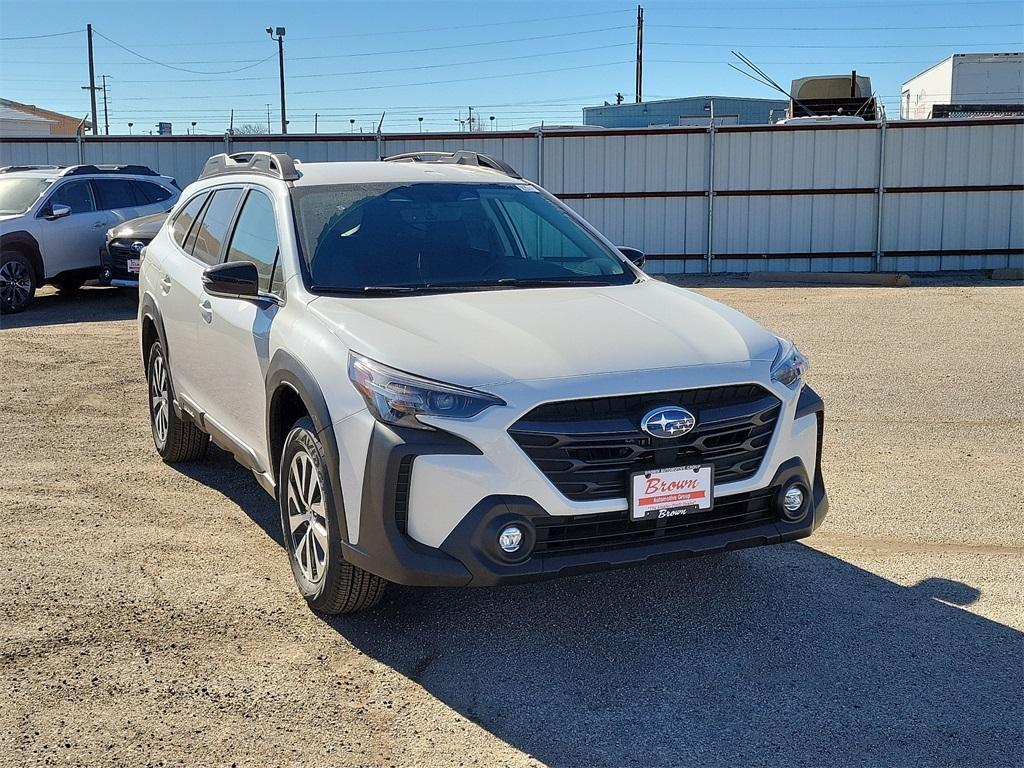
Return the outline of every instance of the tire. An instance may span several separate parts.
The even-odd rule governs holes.
[[[150,347],[147,364],[148,401],[152,436],[157,450],[165,463],[171,464],[199,460],[205,456],[210,440],[209,436],[192,423],[181,420],[177,415],[173,406],[173,391],[169,367],[161,342],[156,340]]]
[[[37,288],[37,278],[33,267],[28,257],[18,251],[8,250],[0,253],[0,313],[7,314],[13,314],[22,311],[29,306],[33,299]]]
[[[76,292],[81,288],[85,281],[85,278],[61,278],[53,281],[53,284],[57,289],[60,294],[68,294]]]
[[[380,577],[365,571],[344,560],[341,547],[341,510],[335,508],[332,478],[322,445],[309,418],[305,417],[296,422],[285,439],[279,471],[278,494],[284,542],[297,586],[312,610],[325,614],[345,614],[367,609],[377,604],[383,596],[387,582]]]

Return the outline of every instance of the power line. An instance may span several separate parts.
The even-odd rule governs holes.
[[[276,52],[270,55],[249,65],[235,69],[215,72],[205,72],[189,69],[168,64],[158,61],[127,47],[108,37],[94,28],[94,33],[105,40],[133,55],[150,63],[155,64],[168,69],[196,74],[218,75],[227,74],[231,74],[252,68],[276,56]]]
[[[647,45],[653,45],[677,47],[718,47],[743,49],[748,48],[794,49],[845,49],[936,48],[972,46],[1018,46],[1020,42],[972,42],[964,44],[963,40],[951,43],[903,44],[840,45],[833,42],[820,45],[790,44],[772,44],[738,43],[734,42],[724,43],[655,42],[648,42]]]
[[[0,37],[0,41],[4,42],[24,40],[32,40],[46,38],[51,38],[71,35],[80,34],[86,31],[85,29],[70,30],[72,31],[44,34],[24,36],[20,36]]]
[[[392,73],[476,65],[481,64],[549,57],[625,47],[632,47],[632,43],[617,44],[555,51],[541,53],[473,60],[439,64],[432,64],[404,67],[338,72],[289,75],[289,80],[329,77],[343,77],[357,75]],[[203,79],[175,79],[171,80],[121,80],[120,83],[145,84],[164,83],[171,84],[191,82],[211,82]],[[252,77],[232,78],[232,82],[271,80],[277,80],[272,76],[265,77]]]
[[[496,45],[587,35],[610,31],[633,30],[633,25],[618,26],[525,37],[411,49],[409,48],[311,56],[290,56],[288,61],[305,61],[417,53],[424,53]],[[175,67],[142,55],[116,42],[96,31],[96,34],[123,49],[154,64],[195,74],[229,74],[240,71],[249,67],[221,72],[204,72]],[[222,60],[191,60],[177,62],[181,64],[229,64],[233,63],[257,65],[268,59]],[[5,63],[24,64],[77,64],[80,62],[60,61],[9,61]],[[134,64],[138,62],[105,62],[106,66]]]
[[[634,63],[631,59],[627,60],[600,63],[503,74],[489,74],[463,78],[368,86],[339,89],[328,89],[301,91],[293,91],[294,95],[310,95],[344,93],[374,90],[467,82],[471,81],[509,78],[604,67]],[[249,94],[170,96],[158,97],[135,97],[129,100],[157,100],[161,101],[185,99],[189,100],[213,98],[223,100],[229,98],[246,98],[265,97],[264,93],[251,93]]]
[[[923,26],[918,25],[906,26],[896,26],[892,25],[857,27],[852,26],[836,27],[776,26],[766,26],[762,25],[752,26],[721,25],[717,26],[664,24],[645,25],[646,27],[699,30],[749,30],[756,31],[760,30],[777,31],[821,31],[842,32],[865,31],[886,31],[972,29],[981,29],[1015,27],[1020,27],[1024,25],[1020,23],[1007,23],[1003,24]]]
[[[372,37],[422,33],[442,31],[474,29],[499,26],[503,27],[522,24],[535,23],[613,15],[634,11],[630,8],[620,10],[570,14],[565,15],[472,24],[462,24],[450,26],[397,30],[392,29],[320,36],[294,37],[292,41],[306,41]],[[208,43],[167,43],[147,44],[147,47],[193,47],[206,44],[218,45],[253,44],[252,40],[244,41],[219,41]]]

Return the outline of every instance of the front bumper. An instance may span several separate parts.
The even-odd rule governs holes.
[[[482,453],[471,443],[450,433],[392,428],[376,423],[372,431],[360,498],[358,543],[344,545],[345,557],[355,565],[396,583],[424,586],[486,586],[535,580],[789,541],[808,536],[821,524],[829,507],[820,466],[823,419],[823,401],[806,385],[795,410],[798,417],[815,419],[816,447],[809,459],[813,462],[812,478],[800,455],[779,463],[770,481],[755,490],[716,497],[716,513],[702,519],[701,514],[645,523],[631,523],[625,510],[579,515],[551,515],[535,498],[509,494],[489,494],[473,505],[437,547],[425,545],[409,535],[409,504],[413,464],[421,456],[479,457]],[[496,545],[499,530],[514,522],[523,529],[530,552],[523,558],[509,559]],[[784,487],[795,481],[810,490],[802,515],[795,521],[786,520],[778,508]]]
[[[100,271],[99,282],[103,285],[122,287],[139,287],[139,277],[138,273],[129,272],[127,264],[129,258],[139,258],[137,253],[107,245],[100,250]]]

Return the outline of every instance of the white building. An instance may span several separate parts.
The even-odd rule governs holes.
[[[939,117],[1018,113],[1024,109],[1024,53],[1019,52],[991,53],[954,54],[905,82],[902,87],[900,117],[904,119],[924,119]]]

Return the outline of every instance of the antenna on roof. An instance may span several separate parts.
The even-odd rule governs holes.
[[[769,75],[756,65],[747,57],[734,50],[730,52],[755,73],[757,77],[731,64],[729,66],[750,78],[777,91],[791,99],[793,103],[797,105],[807,114],[813,114],[792,94],[781,86]]]

